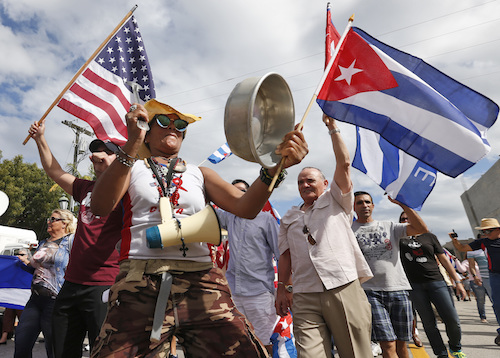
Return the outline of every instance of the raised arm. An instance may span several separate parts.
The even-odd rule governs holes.
[[[463,244],[458,241],[458,235],[457,237],[455,233],[449,233],[449,237],[451,238],[452,242],[452,243],[457,250],[461,252],[473,251],[469,244]]]
[[[76,178],[76,177],[69,173],[64,171],[52,153],[44,135],[45,129],[45,125],[43,121],[40,125],[36,122],[30,126],[29,133],[35,141],[38,149],[42,166],[49,177],[53,180],[66,192],[70,195],[72,195],[73,184]]]
[[[342,193],[346,193],[350,191],[352,187],[350,176],[350,169],[351,167],[349,153],[347,148],[334,119],[324,114],[323,115],[323,121],[328,128],[331,139],[336,162],[336,167],[333,179],[342,192]]]
[[[208,199],[223,209],[240,217],[252,219],[258,214],[265,204],[271,194],[268,190],[268,184],[265,183],[258,177],[249,188],[245,194],[232,185],[224,180],[213,170],[205,167],[200,167],[204,177],[206,190]],[[308,152],[307,145],[302,132],[298,130],[294,130],[286,135],[283,141],[278,147],[276,152],[282,155],[283,159],[283,169],[300,163]],[[268,170],[268,174],[272,176],[277,172],[277,166]]]
[[[110,165],[99,177],[92,192],[91,203],[91,210],[96,215],[104,216],[109,215],[120,201],[127,191],[130,183],[130,177],[131,167],[125,165],[118,160],[114,160]],[[137,153],[145,138],[146,131],[138,128],[137,125],[138,118],[148,118],[148,113],[141,104],[135,111],[133,115],[126,115],[128,138],[127,142],[122,147],[122,151],[131,157],[136,157]]]
[[[406,230],[408,236],[414,236],[426,233],[429,231],[425,223],[421,217],[417,214],[415,210],[414,210],[394,199],[389,196],[388,198],[391,202],[396,204],[400,206],[407,215],[408,219],[408,224]]]

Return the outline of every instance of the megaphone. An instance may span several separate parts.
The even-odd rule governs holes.
[[[159,205],[162,220],[162,224],[147,229],[146,234],[147,244],[149,248],[160,248],[197,242],[207,242],[218,246],[221,242],[222,236],[220,224],[215,210],[212,206],[208,205],[202,210],[195,214],[185,218],[179,219],[172,217],[172,211],[170,201],[165,197],[161,197]]]

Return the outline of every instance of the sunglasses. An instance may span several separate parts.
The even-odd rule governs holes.
[[[51,223],[59,221],[64,221],[64,219],[63,218],[59,218],[51,217],[46,220],[48,221],[46,222]]]
[[[492,232],[498,228],[491,228],[493,229],[488,229],[480,230],[481,234],[484,235],[488,235]]]
[[[309,243],[309,244],[314,245],[316,244],[316,240],[314,239],[309,231],[308,227],[305,224],[303,228],[303,233],[307,235],[307,239]]]
[[[28,254],[24,253],[16,253],[15,256],[25,256]]]
[[[170,119],[167,115],[163,114],[158,114],[153,117],[153,119],[156,119],[157,124],[163,128],[167,128],[170,124],[172,120],[173,122],[176,130],[180,132],[184,132],[187,128],[188,124],[189,123],[181,119]]]

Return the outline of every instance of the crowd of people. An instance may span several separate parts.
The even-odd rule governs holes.
[[[77,221],[68,210],[54,210],[47,221],[49,238],[42,241],[32,257],[18,253],[20,258],[33,273],[32,294],[20,318],[15,334],[15,357],[29,357],[39,333],[43,332],[48,357],[68,358],[81,357],[84,338],[88,336],[92,357],[165,357],[168,351],[175,358],[177,341],[187,357],[269,357],[272,353],[271,336],[278,317],[293,314],[293,330],[298,357],[332,357],[334,348],[341,358],[373,357],[372,344],[377,341],[384,357],[409,357],[407,343],[412,339],[417,343],[415,314],[419,315],[433,352],[438,357],[467,357],[462,350],[460,320],[440,266],[448,273],[458,296],[465,297],[466,291],[458,271],[471,277],[470,286],[476,298],[479,318],[486,323],[485,296],[490,298],[500,327],[500,225],[496,219],[483,219],[478,229],[482,237],[468,244],[461,244],[454,233],[449,234],[456,249],[468,253],[466,265],[452,266],[441,245],[415,210],[389,197],[403,211],[397,222],[375,220],[372,215],[375,205],[369,192],[355,191],[351,180],[349,154],[335,120],[325,115],[323,120],[331,139],[335,164],[331,183],[319,168],[304,167],[297,177],[299,195],[303,202],[287,211],[279,225],[274,217],[261,211],[272,193],[267,189],[276,174],[277,186],[285,179],[286,168],[299,164],[308,153],[307,144],[301,131],[296,128],[285,136],[276,150],[282,157],[282,168],[263,168],[252,185],[241,179],[228,183],[210,168],[193,166],[178,157],[189,126],[201,119],[153,99],[143,104],[133,104],[125,117],[128,133],[127,142],[121,146],[96,139],[89,146],[97,181],[82,180],[64,171],[53,155],[45,139],[44,124],[33,124],[28,131],[36,143],[43,167],[49,176],[80,204]],[[182,238],[159,249],[150,243],[152,232],[158,232],[161,240],[167,222],[181,230],[183,220],[206,209],[208,205],[215,205],[220,226],[228,231],[230,252],[227,273],[213,266],[208,245],[210,233],[201,234],[193,243]],[[446,326],[447,348],[438,329],[434,307]],[[2,333],[0,344],[4,344],[11,329],[9,323]],[[273,259],[279,263],[276,289]],[[137,125],[139,121],[148,121],[149,129]],[[494,344],[500,345],[500,329]]]

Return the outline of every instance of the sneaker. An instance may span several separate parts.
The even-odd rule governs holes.
[[[457,352],[451,351],[450,350],[450,354],[452,357],[461,358],[467,358],[466,354],[464,353],[460,350],[461,351],[455,351]]]
[[[382,354],[382,350],[379,344],[380,343],[374,342],[372,340],[371,345],[373,357],[377,357],[378,355]]]
[[[488,323],[487,319],[486,318],[482,318],[481,321],[481,323]]]
[[[495,344],[500,346],[500,334],[498,334],[497,337],[496,337],[494,342]]]

